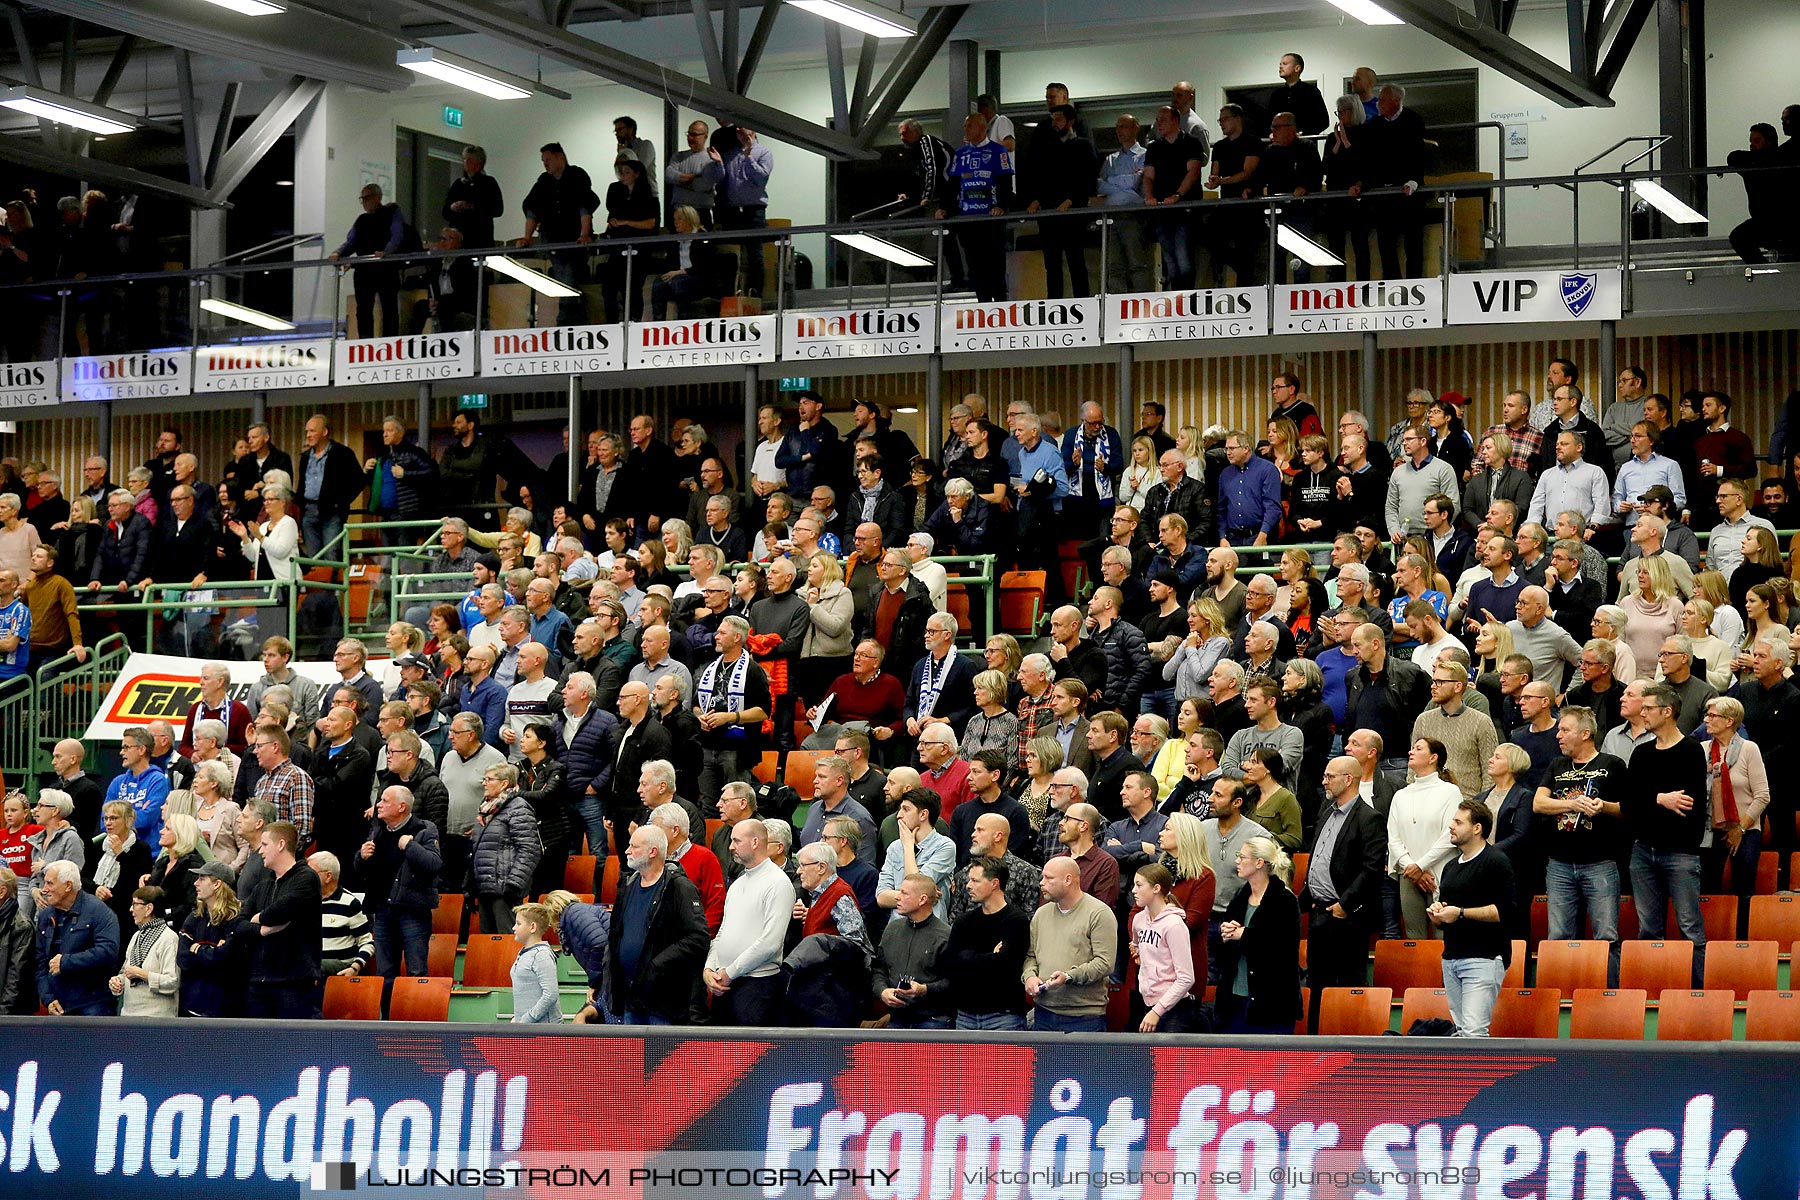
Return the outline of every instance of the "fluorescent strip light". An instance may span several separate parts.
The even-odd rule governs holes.
[[[200,300],[200,307],[204,310],[232,320],[266,330],[278,332],[291,331],[297,328],[294,324],[269,314],[231,302],[208,297]]]
[[[1406,22],[1369,0],[1328,0],[1329,3],[1341,11],[1367,25],[1401,25]]]
[[[533,93],[533,85],[517,76],[452,55],[434,47],[402,48],[396,54],[396,62],[399,66],[496,100],[516,100],[528,98]]]
[[[7,90],[0,99],[1,106],[64,125],[99,134],[120,134],[134,131],[140,124],[137,118],[125,112],[66,97],[27,85],[20,85]]]
[[[1706,215],[1691,207],[1658,183],[1648,180],[1637,180],[1632,185],[1635,192],[1665,216],[1678,224],[1707,224],[1709,219]]]
[[[790,6],[802,9],[877,38],[889,39],[911,37],[917,33],[916,21],[898,12],[865,0],[787,0]]]
[[[540,294],[558,299],[578,297],[580,292],[563,284],[540,272],[524,266],[506,255],[487,256],[483,261],[488,268],[524,284]]]
[[[924,268],[934,266],[933,261],[893,243],[869,234],[831,234],[832,240],[891,263],[905,267]]]
[[[207,2],[246,16],[263,16],[280,14],[286,11],[286,6],[273,0],[207,0]]]
[[[1343,260],[1296,230],[1286,225],[1279,225],[1277,229],[1277,241],[1280,246],[1311,267],[1340,267],[1344,265]]]

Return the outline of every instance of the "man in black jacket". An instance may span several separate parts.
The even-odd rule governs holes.
[[[500,187],[495,179],[486,173],[487,153],[483,147],[472,145],[462,148],[463,174],[450,184],[441,212],[442,219],[461,233],[464,246],[470,249],[486,248],[495,245],[494,222],[504,213],[504,203]]]
[[[856,642],[872,639],[888,647],[882,670],[904,681],[911,677],[913,667],[924,654],[926,622],[934,611],[927,586],[911,574],[911,556],[903,549],[887,549],[882,555],[878,569],[881,585],[869,599],[856,632]]]
[[[1423,178],[1426,161],[1426,127],[1416,112],[1404,107],[1405,89],[1395,83],[1385,84],[1377,97],[1378,114],[1361,127],[1360,152],[1361,180],[1348,189],[1352,197],[1373,188],[1400,188],[1405,194],[1380,197],[1375,203],[1375,223],[1383,279],[1418,278],[1426,274],[1423,251],[1422,199],[1416,194]],[[1402,272],[1399,251],[1404,240],[1406,263]]]
[[[1162,516],[1173,513],[1183,517],[1195,540],[1204,545],[1209,541],[1206,532],[1210,526],[1211,508],[1203,482],[1186,475],[1186,457],[1179,450],[1169,449],[1159,459],[1160,482],[1153,486],[1147,496],[1139,522],[1140,527],[1158,528]]]
[[[565,767],[564,792],[575,821],[589,838],[588,854],[604,859],[607,852],[604,819],[610,815],[610,801],[621,729],[619,721],[596,703],[596,683],[593,675],[576,671],[565,678],[560,689],[561,712],[554,718],[551,755],[561,761]],[[578,834],[572,829],[569,841],[575,842]]]
[[[549,142],[539,149],[544,169],[521,205],[526,218],[524,236],[528,242],[540,233],[545,243],[580,243],[583,248],[593,241],[593,216],[601,207],[586,170],[570,164],[561,143]],[[590,279],[590,256],[585,248],[552,252],[548,274],[578,292]],[[585,319],[585,296],[578,295],[558,301],[558,324],[581,324]]]
[[[1271,117],[1271,129],[1278,114],[1290,114],[1295,118],[1300,133],[1310,136],[1325,132],[1331,122],[1329,110],[1318,86],[1303,79],[1305,60],[1299,53],[1289,52],[1282,55],[1278,64],[1278,75],[1282,82],[1269,93],[1265,110]]]
[[[377,773],[377,785],[383,790],[397,786],[405,788],[412,798],[408,811],[440,830],[447,821],[449,802],[448,789],[432,768],[423,759],[424,740],[415,730],[399,730],[386,739],[386,767]]]
[[[314,786],[313,830],[316,848],[331,852],[342,862],[350,862],[359,843],[355,835],[362,830],[374,776],[373,759],[353,736],[360,723],[353,709],[336,705],[319,720],[321,739],[311,770]]]
[[[624,684],[619,693],[619,723],[609,795],[605,796],[605,818],[615,830],[614,846],[622,854],[630,824],[643,824],[645,809],[637,791],[644,763],[660,759],[673,761],[673,741],[667,729],[652,715],[650,687],[642,682],[635,681]],[[590,844],[590,853],[598,854],[598,849]]]
[[[1065,605],[1052,612],[1051,623],[1052,644],[1048,651],[1057,681],[1076,677],[1086,686],[1090,698],[1090,712],[1112,702],[1102,695],[1106,686],[1109,666],[1105,651],[1096,643],[1081,637],[1084,623],[1083,615],[1079,609]]]
[[[341,533],[350,508],[366,487],[367,481],[359,460],[349,447],[334,440],[329,419],[322,413],[316,413],[305,422],[304,435],[307,449],[300,456],[293,481],[295,499],[304,503],[301,528],[304,545],[310,553],[317,555]],[[333,556],[344,554],[344,547],[333,550]]]
[[[391,980],[403,971],[412,978],[427,974],[429,943],[442,863],[436,824],[414,814],[415,795],[408,787],[397,783],[384,787],[376,806],[376,814],[357,859],[365,906],[372,920],[377,971]],[[404,732],[389,740],[390,761],[398,753],[397,746],[405,737]]]
[[[1100,160],[1092,141],[1076,132],[1076,108],[1066,103],[1051,108],[1050,117],[1051,137],[1033,142],[1033,153],[1028,160],[1030,199],[1025,212],[1057,214],[1087,207],[1095,189]],[[1067,262],[1072,293],[1078,297],[1090,294],[1085,254],[1087,220],[1080,218],[1049,215],[1038,223],[1048,296],[1054,300],[1063,297],[1063,263]]]
[[[245,439],[249,451],[235,462],[232,473],[243,490],[244,498],[253,503],[260,502],[262,480],[269,471],[280,470],[293,477],[293,461],[287,452],[273,446],[268,425],[260,422],[250,425],[246,431]]]
[[[197,514],[193,488],[180,483],[171,491],[169,511],[164,521],[152,534],[153,554],[150,573],[171,582],[203,586],[214,561],[212,553],[217,532],[210,521]],[[193,655],[209,654],[210,613],[195,610],[182,613],[182,621],[165,623],[164,641],[172,652]]]
[[[710,946],[703,902],[695,885],[678,864],[666,862],[667,836],[658,826],[642,825],[632,834],[625,857],[630,871],[619,881],[609,934],[604,1003],[628,1025],[686,1025],[694,986]]]
[[[267,902],[247,917],[255,931],[250,937],[251,950],[246,1015],[256,1018],[315,1019],[319,1016],[318,981],[321,977],[322,923],[322,890],[319,878],[307,864],[298,860],[300,836],[294,825],[278,821],[262,830],[259,848],[252,848],[275,878]]]
[[[1325,801],[1320,808],[1312,856],[1300,899],[1304,911],[1309,910],[1307,976],[1315,995],[1324,987],[1365,985],[1368,935],[1382,927],[1382,890],[1387,854],[1386,824],[1359,793],[1362,771],[1355,758],[1342,755],[1328,762],[1324,776]]]
[[[352,269],[357,337],[365,339],[377,336],[374,309],[379,302],[381,313],[380,335],[390,337],[401,334],[398,314],[398,290],[400,274],[398,266],[380,263],[385,256],[402,252],[405,240],[405,221],[398,204],[384,204],[382,187],[374,183],[365,183],[358,196],[363,210],[353,223],[343,243],[327,257],[332,263],[347,258],[374,260],[372,265],[357,265]]]
[[[1425,673],[1411,662],[1387,653],[1387,640],[1379,626],[1371,623],[1358,627],[1350,642],[1359,662],[1346,676],[1346,729],[1370,729],[1381,736],[1384,746],[1383,769],[1403,775],[1414,722],[1429,702],[1429,684]]]
[[[660,533],[661,517],[682,511],[677,482],[681,475],[672,448],[656,437],[656,419],[649,414],[638,414],[631,419],[629,427],[631,447],[615,487],[614,500],[623,499],[622,510],[633,527],[633,543],[640,543]]]

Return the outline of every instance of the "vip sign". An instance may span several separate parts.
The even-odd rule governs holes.
[[[774,315],[752,316],[634,324],[630,327],[627,365],[631,368],[709,367],[763,363],[775,360],[779,332]]]
[[[64,399],[70,401],[93,401],[184,396],[192,392],[191,351],[184,349],[175,351],[80,357],[65,360],[62,381]]]
[[[1540,323],[1618,320],[1622,317],[1623,299],[1622,271],[1616,267],[1585,271],[1511,272],[1482,272],[1452,275],[1449,296],[1449,319],[1451,324]]]
[[[563,326],[526,330],[491,331],[482,334],[481,374],[485,377],[510,377],[548,374],[612,372],[624,369],[624,334],[622,324]]]
[[[1261,336],[1268,332],[1268,309],[1265,288],[1238,288],[1116,295],[1108,295],[1104,341],[1108,343],[1136,343],[1201,340]]]
[[[466,332],[338,341],[335,347],[335,383],[339,386],[349,386],[448,379],[470,376],[474,373],[474,335]]]
[[[257,391],[323,387],[329,383],[333,343],[328,339],[302,341],[258,343],[202,347],[195,353],[194,388],[196,392]]]
[[[1073,348],[1100,344],[1100,299],[1092,297],[1062,300],[945,303],[941,308],[940,347],[946,353]]]
[[[0,365],[0,409],[34,408],[55,405],[59,399],[57,389],[57,363],[53,361],[25,362]]]
[[[1276,329],[1282,333],[1376,332],[1440,327],[1443,323],[1443,288],[1440,280],[1432,279],[1282,286],[1276,288]]]
[[[934,348],[933,309],[926,306],[787,312],[783,319],[781,355],[784,360],[815,360],[892,357],[932,353]]]

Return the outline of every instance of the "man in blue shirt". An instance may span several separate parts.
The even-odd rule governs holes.
[[[1099,174],[1098,189],[1104,205],[1110,207],[1139,207],[1144,204],[1143,177],[1146,149],[1139,144],[1140,124],[1133,114],[1122,114],[1115,123],[1115,133],[1120,149],[1104,158]],[[1107,290],[1115,295],[1155,291],[1151,258],[1145,241],[1143,220],[1137,216],[1119,215],[1114,217],[1106,235],[1109,246]]]
[[[1267,545],[1281,517],[1279,469],[1270,461],[1254,454],[1252,442],[1242,430],[1228,431],[1225,446],[1228,464],[1220,474],[1217,511],[1221,544],[1240,545]]]
[[[724,205],[717,210],[719,226],[727,230],[745,230],[767,228],[767,184],[773,172],[773,152],[758,142],[756,132],[740,124],[733,129],[739,149],[728,158],[723,156],[716,141],[708,155],[721,170],[724,182]],[[744,287],[747,295],[760,296],[764,281],[764,250],[767,240],[747,242],[742,248]]]
[[[1620,515],[1628,534],[1644,509],[1643,497],[1653,486],[1662,485],[1670,490],[1676,511],[1686,508],[1685,482],[1679,466],[1657,452],[1659,434],[1655,427],[1641,421],[1633,425],[1629,438],[1630,454],[1618,467],[1612,493],[1614,510]]]
[[[1022,412],[1010,418],[1016,433],[1017,460],[1010,483],[1016,499],[1016,532],[1020,570],[1045,570],[1045,596],[1047,605],[1058,606],[1067,599],[1060,567],[1056,560],[1056,520],[1070,489],[1060,451],[1050,440],[1042,437],[1040,419],[1032,412]]]
[[[135,813],[135,830],[138,838],[148,846],[159,846],[163,807],[170,790],[168,775],[150,761],[154,738],[146,727],[135,726],[123,731],[120,747],[120,757],[124,770],[112,780],[107,789],[106,802],[122,801],[131,805]]]
[[[961,216],[1003,215],[1011,201],[1014,167],[1011,155],[1004,147],[987,139],[987,119],[976,113],[964,119],[965,143],[954,153],[946,176],[957,185],[956,212]],[[1004,300],[1006,293],[1005,264],[1005,229],[999,222],[983,222],[959,229],[956,235],[970,277],[969,281],[979,300],[986,302]],[[948,215],[942,210],[938,211],[939,218]]]
[[[25,674],[28,668],[30,653],[31,615],[27,604],[17,595],[19,583],[17,573],[10,569],[0,570],[0,680],[14,678]]]

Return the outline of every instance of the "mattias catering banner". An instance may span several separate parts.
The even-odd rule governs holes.
[[[192,704],[200,698],[200,670],[204,659],[134,652],[119,672],[83,737],[93,740],[118,741],[126,729],[160,719],[169,721],[180,735]],[[247,701],[252,685],[265,674],[261,661],[226,661],[230,674],[229,691],[233,698]],[[292,661],[289,668],[330,690],[342,680],[332,662]],[[378,680],[384,679],[390,666],[386,657],[368,660],[367,669]]]
[[[171,1058],[170,1034],[194,1023],[0,1019],[0,1107],[13,1196],[288,1197],[338,1192],[399,1196],[499,1195],[729,1200],[950,1200],[1111,1197],[1120,1200],[1496,1200],[1538,1197],[1664,1200],[1787,1200],[1797,1193],[1793,1047],[1500,1042],[1480,1046],[1419,1039],[1219,1039],[1019,1035],[1000,1044],[974,1035],[683,1037],[682,1032],[410,1025],[207,1022],[205,1042],[240,1052]]]

